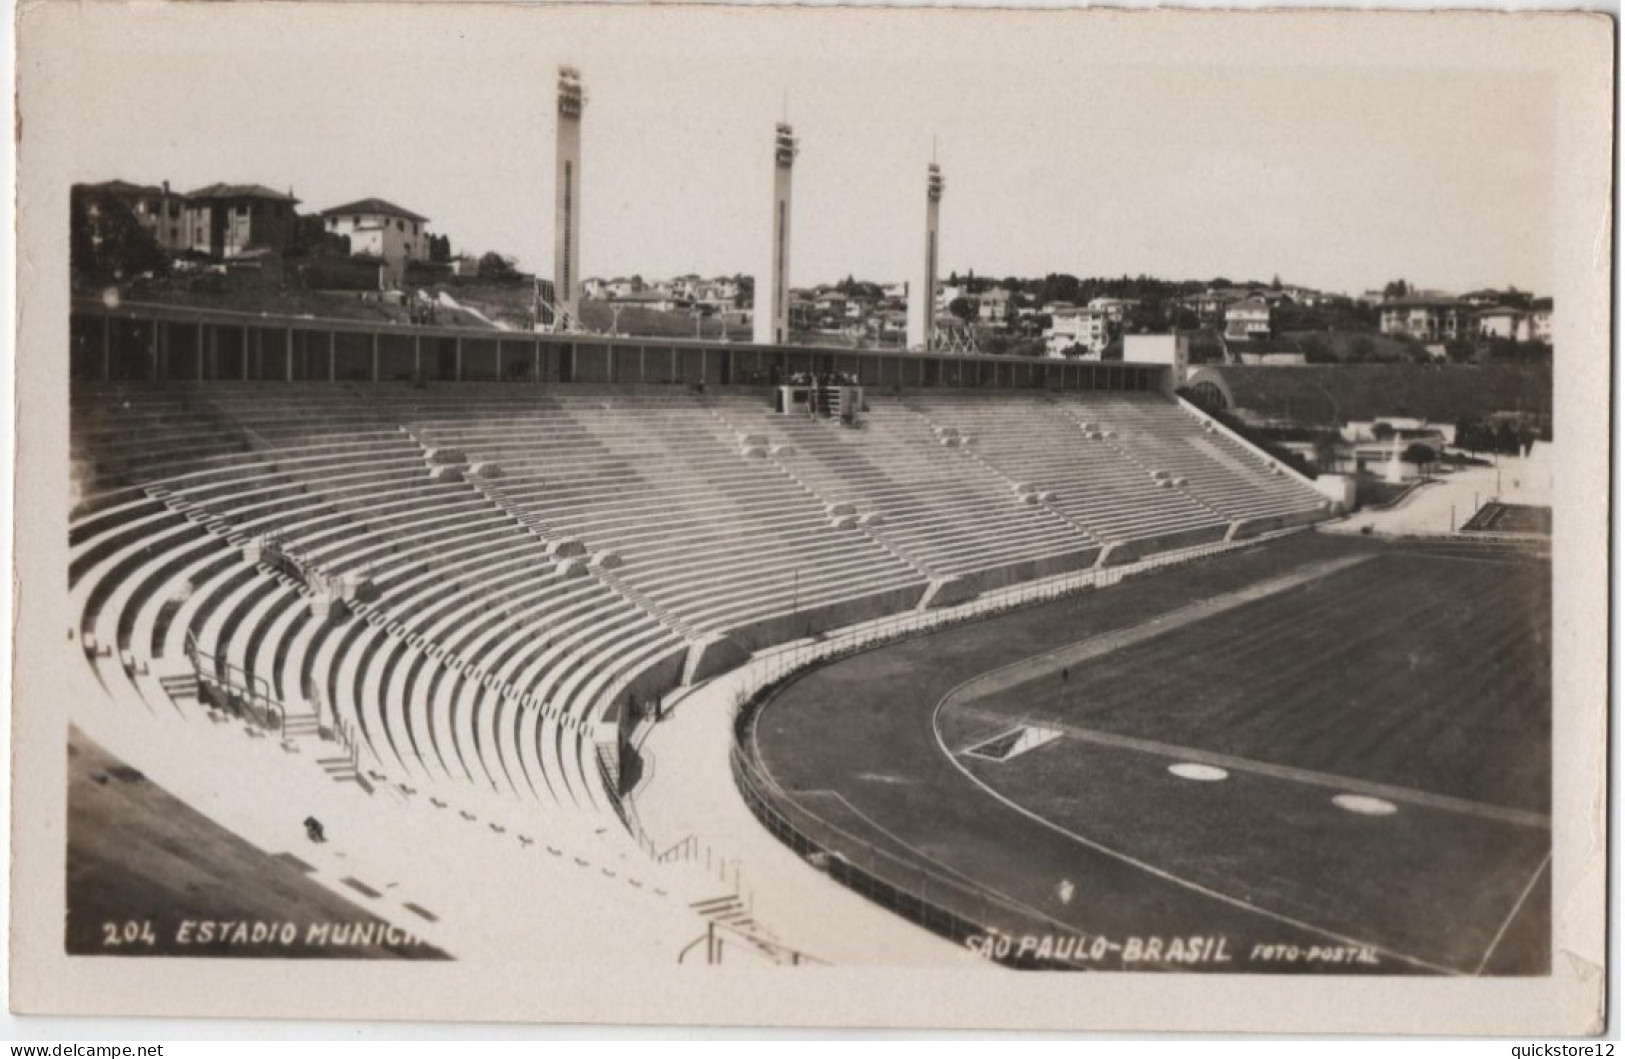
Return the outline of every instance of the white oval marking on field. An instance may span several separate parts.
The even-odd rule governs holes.
[[[1370,796],[1344,793],[1334,796],[1331,801],[1340,808],[1348,811],[1370,816],[1385,816],[1397,812],[1397,806],[1390,801]]]
[[[1229,775],[1227,770],[1214,766],[1196,763],[1181,762],[1168,766],[1168,771],[1176,776],[1184,779],[1202,782],[1215,782],[1227,779]]]

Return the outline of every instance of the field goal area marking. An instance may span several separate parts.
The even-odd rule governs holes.
[[[993,762],[1006,762],[1060,738],[1064,733],[1058,729],[1022,723],[1015,726],[994,737],[980,741],[961,751],[965,755]]]

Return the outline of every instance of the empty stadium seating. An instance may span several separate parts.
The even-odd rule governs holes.
[[[1315,516],[1316,492],[1186,408],[1150,393],[974,394],[944,390],[870,399],[859,428],[772,412],[760,391],[578,385],[539,389],[464,384],[447,388],[243,383],[198,385],[79,384],[73,397],[72,452],[79,473],[70,538],[74,630],[100,679],[130,683],[153,712],[195,709],[170,692],[190,672],[254,688],[294,728],[352,732],[362,767],[421,784],[467,785],[589,811],[611,804],[597,750],[626,697],[666,691],[750,650],[856,621],[942,602],[945,583],[968,592]]]

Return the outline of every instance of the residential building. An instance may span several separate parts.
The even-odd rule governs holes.
[[[1425,294],[1386,301],[1380,306],[1381,316],[1380,331],[1388,335],[1406,335],[1421,341],[1445,341],[1472,336],[1474,332],[1473,320],[1475,309],[1455,297]]]
[[[1121,324],[1127,311],[1138,303],[1129,299],[1122,299],[1102,296],[1091,300],[1088,304],[1088,308],[1106,311],[1110,324]]]
[[[261,185],[251,184],[236,185],[217,183],[189,192],[186,196],[186,220],[185,249],[217,258],[230,258],[256,248],[285,253],[293,246],[297,225],[295,209],[299,201],[291,192],[285,194]]]
[[[1228,305],[1224,311],[1224,335],[1226,339],[1256,340],[1268,338],[1271,333],[1271,307],[1264,298],[1255,296]]]
[[[88,204],[93,230],[97,224],[98,197],[106,196],[120,200],[129,208],[142,228],[149,233],[164,251],[181,252],[187,248],[186,195],[171,192],[168,181],[156,186],[131,184],[120,179],[97,184],[81,185],[80,189],[89,195]]]
[[[977,317],[980,322],[987,324],[1001,325],[1014,318],[1015,300],[1011,291],[1003,288],[993,288],[977,296]]]
[[[321,211],[327,233],[348,237],[352,255],[374,257],[384,261],[391,285],[400,285],[408,263],[428,261],[428,218],[379,198],[368,198]]]
[[[1090,359],[1098,359],[1109,341],[1110,327],[1108,313],[1102,309],[1081,308],[1057,311],[1051,314],[1051,327],[1044,333],[1047,354],[1051,356],[1064,356],[1075,347],[1082,351],[1081,356]]]

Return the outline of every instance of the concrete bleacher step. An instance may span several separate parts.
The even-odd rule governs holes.
[[[283,731],[286,736],[293,738],[300,738],[317,737],[320,733],[320,724],[319,715],[314,711],[307,713],[290,713],[284,716]]]
[[[317,763],[327,775],[337,782],[351,782],[356,783],[370,790],[370,785],[365,783],[355,762],[348,756],[317,758]]]
[[[159,677],[159,685],[172,701],[179,702],[185,700],[197,701],[199,697],[199,682],[195,673],[187,672]]]

